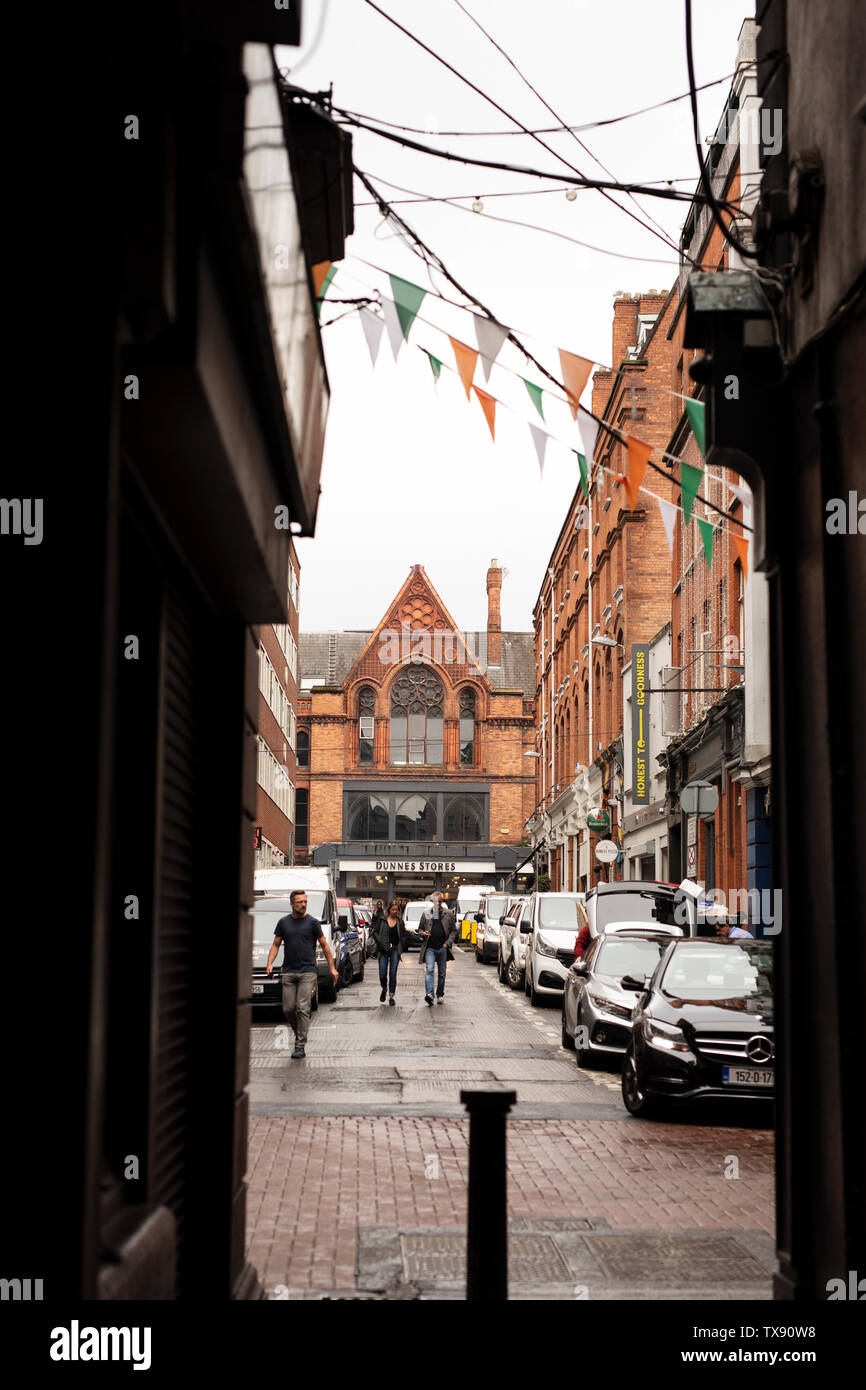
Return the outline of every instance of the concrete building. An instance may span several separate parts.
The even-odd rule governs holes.
[[[485,632],[460,632],[422,566],[415,564],[377,627],[359,632],[300,634],[301,684],[299,734],[309,749],[309,768],[298,767],[298,792],[308,794],[308,859],[315,864],[332,863],[341,892],[364,897],[419,898],[439,887],[451,896],[463,882],[501,886],[529,851],[519,852],[528,811],[534,803],[534,767],[523,755],[534,747],[532,634],[501,631],[500,596],[503,572],[494,559],[487,574],[488,620]]]

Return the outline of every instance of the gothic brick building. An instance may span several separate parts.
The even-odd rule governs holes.
[[[340,892],[355,896],[418,898],[438,888],[452,895],[464,881],[501,886],[528,852],[520,851],[526,819],[535,805],[535,768],[523,755],[534,747],[534,661],[531,632],[501,632],[500,599],[502,572],[494,559],[487,574],[488,620],[486,632],[460,632],[421,565],[415,565],[375,630],[301,634],[298,763],[299,832],[307,815],[307,846],[298,837],[298,858],[334,866]]]

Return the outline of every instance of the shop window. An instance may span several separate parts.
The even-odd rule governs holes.
[[[389,825],[388,802],[386,797],[368,793],[357,793],[348,798],[345,834],[344,838],[349,841],[370,840],[387,840]]]
[[[444,813],[443,838],[447,841],[459,843],[480,842],[484,837],[484,823],[483,804],[480,798],[466,795],[451,798],[446,801]]]
[[[416,793],[397,798],[395,829],[395,837],[397,841],[421,842],[430,841],[437,837],[437,820],[435,802],[422,794]]]

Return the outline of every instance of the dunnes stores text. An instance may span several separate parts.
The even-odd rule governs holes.
[[[398,873],[419,872],[426,873],[443,872],[456,873],[470,869],[475,872],[495,872],[495,861],[490,863],[470,860],[453,861],[449,860],[431,860],[366,859],[362,860],[340,860],[340,870],[371,870],[377,872],[393,872]]]

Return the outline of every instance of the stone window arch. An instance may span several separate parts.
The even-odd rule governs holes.
[[[358,763],[371,765],[374,761],[375,712],[376,692],[370,687],[364,686],[359,692],[358,699]]]
[[[390,702],[391,708],[390,726],[391,738],[390,760],[393,765],[442,765],[444,752],[444,697],[442,683],[430,667],[422,664],[409,666],[394,682],[391,688]]]
[[[460,690],[459,695],[459,761],[461,765],[471,765],[475,763],[475,734],[477,701],[476,693],[473,687],[467,686]]]

